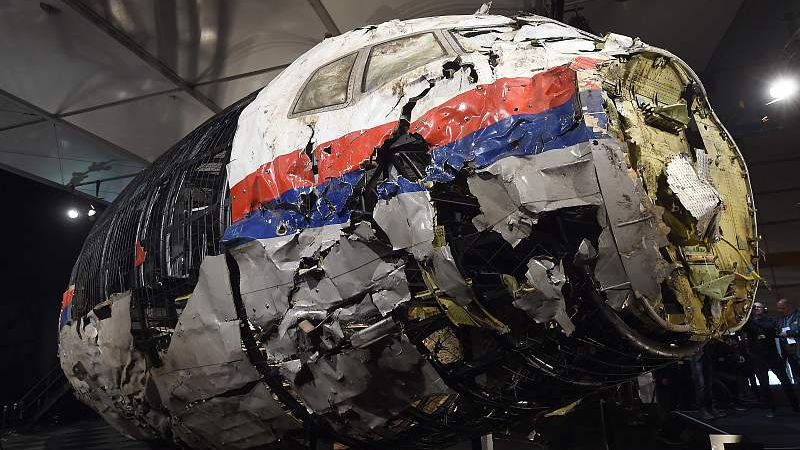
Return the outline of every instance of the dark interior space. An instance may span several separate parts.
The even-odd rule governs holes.
[[[4,203],[7,216],[2,225],[5,244],[1,264],[5,289],[3,300],[1,355],[3,363],[3,388],[0,392],[0,405],[11,405],[56,365],[58,321],[62,295],[66,289],[72,266],[93,223],[86,214],[92,204],[100,214],[104,208],[103,202],[92,201],[59,188],[15,174],[6,170],[0,170],[0,191],[8,193]],[[78,220],[69,219],[67,213],[72,207],[83,212]]]

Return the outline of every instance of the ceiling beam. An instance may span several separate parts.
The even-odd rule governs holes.
[[[67,192],[71,193],[86,200],[93,201],[98,201],[102,204],[107,206],[111,203],[107,200],[73,189],[69,186],[54,182],[51,180],[26,172],[9,165],[0,162],[0,169],[44,184],[51,187]]]
[[[39,118],[3,127],[0,127],[0,132],[11,130],[23,127],[40,123],[48,121],[47,119],[39,117]]]
[[[180,76],[170,67],[141,46],[125,33],[117,28],[102,16],[79,0],[61,0],[66,4],[118,43],[134,54],[151,67],[158,71],[167,79],[207,108],[216,114],[223,109],[201,92],[197,90],[187,81]]]
[[[325,6],[322,4],[321,0],[308,0],[308,2],[330,34],[335,36],[342,34],[338,27],[333,20]]]
[[[104,103],[80,109],[72,110],[57,114],[51,114],[55,118],[64,118],[90,112],[134,102],[144,99],[157,96],[181,92],[181,88],[172,88],[131,97],[120,100]],[[291,65],[287,63],[224,77],[189,84],[193,87],[205,86],[233,81],[255,76],[274,71],[282,70]],[[39,118],[3,127],[0,127],[0,132],[11,130],[48,121],[40,116]]]
[[[78,132],[91,139],[98,142],[104,146],[109,147],[137,162],[139,162],[146,166],[150,165],[150,162],[140,156],[133,153],[85,129],[71,123],[58,116],[52,114],[32,104],[1,89],[0,90],[0,96],[25,107],[29,109],[46,121],[60,125]]]
[[[137,101],[147,98],[167,94],[181,92],[180,88],[174,88],[172,89],[164,90],[127,98],[120,100],[104,103],[80,109],[72,110],[57,114],[51,114],[55,118],[63,118],[90,112]],[[0,128],[0,132],[28,126],[47,121],[47,119],[41,118]]]
[[[288,63],[247,72],[214,79],[198,82],[191,84],[195,87],[227,82],[245,78],[255,76],[274,71],[286,69],[290,64]]]

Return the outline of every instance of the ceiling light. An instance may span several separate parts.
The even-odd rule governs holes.
[[[92,204],[91,206],[90,204],[90,209],[88,210],[87,215],[90,217],[94,216],[96,213],[96,211]]]
[[[795,80],[788,78],[779,78],[773,82],[769,88],[769,94],[775,102],[791,97],[797,93],[798,87]]]
[[[67,212],[67,216],[71,219],[75,219],[79,217],[80,214],[77,209],[73,208],[70,208]]]

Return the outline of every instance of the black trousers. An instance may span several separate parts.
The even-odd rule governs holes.
[[[782,346],[783,356],[784,354],[784,359],[789,365],[791,369],[793,379],[795,384],[800,384],[800,358],[798,358],[797,347],[798,343],[793,345],[786,345]]]
[[[778,354],[772,354],[764,357],[754,357],[753,362],[755,374],[758,379],[760,385],[758,390],[762,400],[767,407],[771,409],[775,409],[775,402],[770,388],[768,370],[771,370],[779,380],[789,403],[793,409],[798,410],[800,406],[793,386],[786,371],[785,364]]]
[[[698,410],[704,410],[711,411],[712,407],[712,366],[704,351],[693,356],[690,361],[691,374],[695,395],[695,401]]]

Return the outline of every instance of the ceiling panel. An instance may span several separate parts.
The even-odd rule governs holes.
[[[289,63],[322,39],[326,30],[307,1],[216,0],[178,1],[131,0],[82,0],[91,8],[169,66],[180,76],[189,82],[206,81]]]
[[[59,12],[47,13],[40,7],[39,2],[26,0],[5,0],[0,3],[0,53],[3,67],[0,71],[0,88],[37,106],[52,113],[59,113],[174,88],[172,84],[157,72],[66,5],[54,2]]]
[[[8,128],[13,126],[38,120],[43,120],[36,113],[13,101],[4,97],[0,96],[0,129]]]
[[[58,149],[56,145],[56,131],[52,122],[46,121],[2,131],[0,131],[0,150],[4,153],[14,153],[54,157],[58,157]]]
[[[152,161],[205,120],[212,115],[210,111],[187,94],[181,92],[151,97],[128,103],[68,117],[66,120],[146,159]]]
[[[0,164],[11,167],[12,169],[30,174],[62,185],[68,181],[66,176],[62,177],[63,172],[60,162],[57,158],[37,155],[30,155],[18,153],[12,153],[0,152]]]
[[[74,182],[78,182],[92,179],[118,176],[139,171],[147,165],[129,155],[104,145],[100,142],[66,126],[47,121],[0,132],[0,152],[3,156],[2,163],[17,170],[64,185],[73,181],[73,172],[78,172],[78,176]],[[85,173],[85,177],[79,175]]]
[[[59,150],[62,157],[88,161],[110,161],[122,164],[138,167],[142,167],[147,165],[146,161],[135,156],[110,147],[98,139],[93,139],[78,130],[66,125],[57,125],[57,131],[61,144]]]

